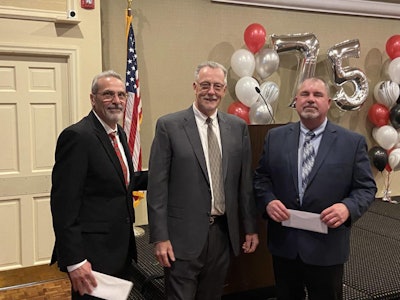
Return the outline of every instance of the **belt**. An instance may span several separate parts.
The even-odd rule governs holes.
[[[212,225],[216,223],[225,219],[225,215],[213,215],[209,217],[209,225]]]

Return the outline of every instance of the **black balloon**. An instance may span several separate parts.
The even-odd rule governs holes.
[[[374,146],[368,152],[370,160],[375,167],[381,172],[384,170],[388,162],[388,155],[385,149],[379,146]]]
[[[400,104],[397,104],[391,108],[389,117],[392,125],[395,129],[399,129],[400,127]]]

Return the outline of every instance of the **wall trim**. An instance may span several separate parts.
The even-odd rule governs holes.
[[[297,10],[319,12],[339,14],[364,16],[384,18],[400,19],[400,4],[391,3],[379,1],[359,0],[279,0],[210,0],[213,2],[217,2],[246,5],[257,6],[271,7],[275,8]]]

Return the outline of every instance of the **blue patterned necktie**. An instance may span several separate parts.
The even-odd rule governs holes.
[[[315,153],[314,148],[312,145],[311,141],[315,136],[315,135],[312,131],[308,131],[306,134],[305,139],[303,146],[302,175],[302,184],[303,194],[305,190],[309,179],[309,175],[313,166],[315,157]]]
[[[212,120],[211,118],[207,118],[206,122],[208,126],[207,130],[208,144],[208,150],[210,171],[212,183],[212,188],[214,200],[214,207],[216,211],[220,214],[224,214],[225,210],[225,199],[223,186],[222,165],[222,159],[218,141],[216,136],[213,130]]]

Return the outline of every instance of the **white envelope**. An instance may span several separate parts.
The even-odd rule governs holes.
[[[101,298],[109,300],[118,300],[127,299],[129,295],[132,288],[133,284],[132,282],[115,277],[105,274],[94,271],[92,271],[97,282],[97,287],[93,289],[92,293],[90,295]]]
[[[328,228],[326,224],[322,222],[320,218],[320,214],[313,213],[295,210],[289,209],[290,214],[290,218],[287,220],[282,222],[283,227],[284,226],[302,229],[321,233],[328,234]]]

